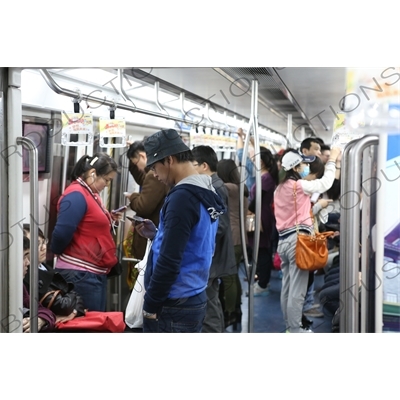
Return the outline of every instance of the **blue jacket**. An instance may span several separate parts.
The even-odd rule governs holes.
[[[249,191],[255,183],[255,166],[249,157],[246,157],[246,162],[245,166],[246,174],[246,185]],[[237,149],[236,154],[238,158],[240,165],[242,162],[243,152],[243,148],[239,148],[241,149]]]
[[[152,247],[148,258],[144,280],[146,292],[144,298],[143,310],[152,313],[160,312],[164,302],[168,299],[181,299],[190,297],[200,294],[206,289],[214,250],[219,215],[226,212],[224,204],[213,188],[210,177],[206,175],[192,175],[171,189],[161,210],[158,231],[153,241]]]

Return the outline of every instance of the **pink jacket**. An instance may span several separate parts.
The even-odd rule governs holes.
[[[311,205],[310,196],[314,193],[321,193],[325,192],[332,186],[335,175],[335,163],[330,161],[326,164],[324,176],[320,179],[309,181],[301,179],[297,181],[297,192],[296,196],[297,208],[297,216],[295,210],[294,198],[293,193],[295,180],[290,179],[277,187],[274,194],[274,201],[276,226],[280,236],[289,234],[296,231],[296,218],[299,229],[305,230],[311,233],[313,230],[312,221],[310,215]]]

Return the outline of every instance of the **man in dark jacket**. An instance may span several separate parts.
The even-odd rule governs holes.
[[[127,154],[129,161],[129,171],[137,184],[140,186],[140,191],[129,195],[130,207],[139,216],[146,219],[150,219],[157,227],[159,223],[159,215],[169,188],[162,183],[155,177],[153,172],[146,167],[147,162],[147,158],[144,146],[142,141],[136,141],[130,145]],[[146,250],[147,240],[139,235],[135,235],[133,240],[132,251],[134,258],[143,259]]]
[[[199,175],[192,163],[193,159],[192,154],[175,129],[161,130],[145,140],[144,144],[147,156],[147,166],[154,172],[154,176],[170,188],[161,211],[158,231],[150,220],[146,220],[135,228],[144,236],[153,240],[147,263],[144,279],[145,291],[143,309],[143,332],[201,332],[207,303],[206,290],[215,243],[215,239],[220,215],[226,212],[224,205],[211,183],[211,177]]]
[[[202,331],[208,333],[219,333],[224,331],[224,315],[221,303],[219,299],[220,277],[231,275],[235,273],[236,262],[233,243],[228,206],[228,192],[224,183],[217,174],[218,159],[214,150],[209,146],[200,145],[195,147],[192,151],[194,159],[193,164],[199,173],[207,175],[212,178],[212,183],[216,191],[226,206],[228,212],[220,216],[216,239],[215,251],[212,261],[207,289],[207,309]]]

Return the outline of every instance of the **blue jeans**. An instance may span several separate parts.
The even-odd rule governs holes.
[[[143,318],[143,333],[201,333],[203,322],[205,317],[207,301],[206,291],[192,297],[184,299],[170,299],[165,302],[157,319]]]
[[[313,293],[314,289],[314,282],[313,282],[308,289],[306,295],[305,300],[303,306],[303,312],[309,311],[312,307],[314,304],[314,297]]]
[[[66,269],[55,269],[55,271],[60,273],[66,280],[68,282],[74,284],[74,290],[82,297],[85,308],[89,311],[106,311],[107,291],[107,275],[103,274],[95,274],[87,271],[83,271]]]

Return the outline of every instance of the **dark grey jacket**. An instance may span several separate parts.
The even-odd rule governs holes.
[[[223,182],[215,172],[211,177],[213,186],[225,205],[227,212],[219,217],[219,223],[216,238],[216,243],[215,250],[210,270],[210,281],[216,278],[233,274],[237,272],[232,233],[228,205],[228,192],[226,187]]]

